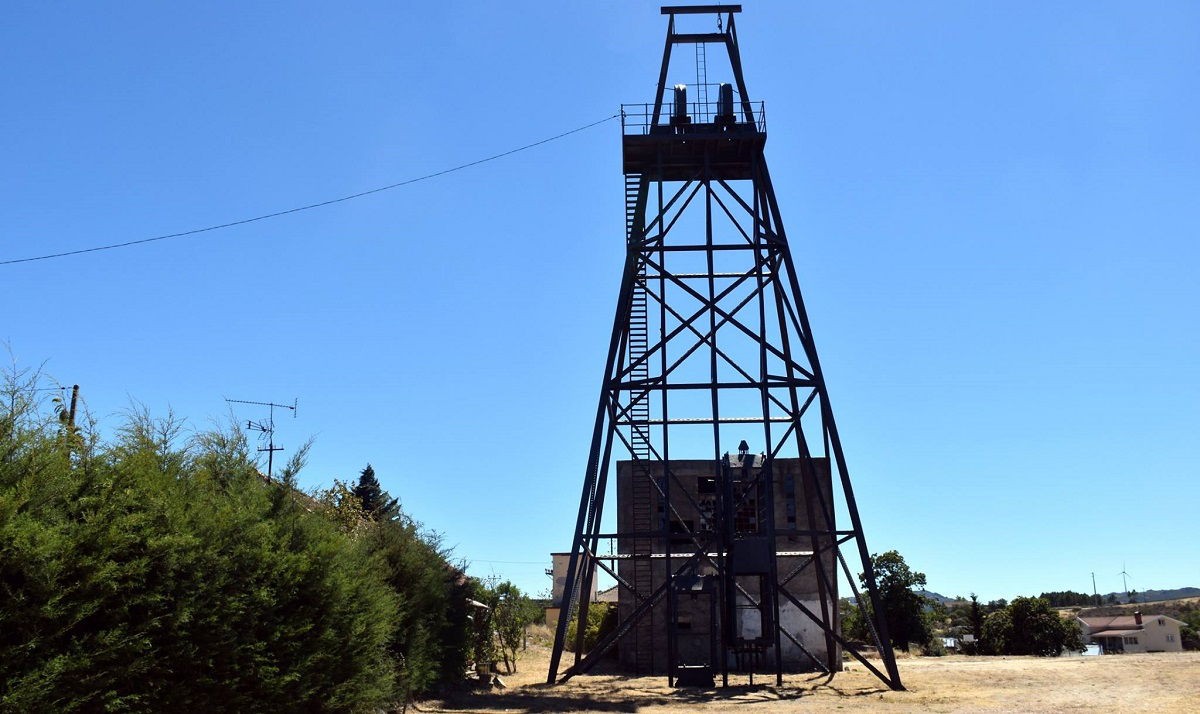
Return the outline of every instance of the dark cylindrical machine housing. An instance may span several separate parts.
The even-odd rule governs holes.
[[[734,122],[733,88],[731,84],[725,83],[720,83],[718,93],[718,106],[716,119],[718,123],[730,123]]]
[[[687,123],[689,119],[687,101],[687,88],[685,84],[676,84],[674,88],[672,116],[672,123]]]

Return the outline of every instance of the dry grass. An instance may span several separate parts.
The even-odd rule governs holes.
[[[892,692],[857,664],[832,678],[821,675],[786,675],[783,687],[775,687],[773,677],[756,677],[752,687],[744,675],[731,679],[731,688],[703,690],[667,688],[665,677],[632,677],[610,674],[576,677],[564,685],[548,686],[543,684],[549,660],[546,648],[530,646],[518,674],[504,678],[508,688],[481,691],[418,705],[422,712],[635,712],[738,711],[744,714],[771,714],[801,710],[808,712],[1059,712],[1105,710],[1127,712],[1200,712],[1200,653],[1189,653],[1059,658],[992,658],[959,656],[903,659],[899,664],[907,692]]]

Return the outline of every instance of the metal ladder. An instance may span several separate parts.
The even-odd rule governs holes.
[[[631,492],[633,520],[633,529],[642,532],[656,530],[651,494],[651,475],[647,469],[639,469],[634,470]],[[636,673],[647,674],[654,672],[654,651],[657,645],[654,629],[654,609],[644,615],[634,628],[633,641]],[[650,554],[653,549],[653,538],[634,538],[633,543],[633,585],[642,597],[646,597],[654,591],[653,570]],[[634,598],[635,605],[640,599]]]
[[[696,45],[696,96],[697,106],[695,114],[697,123],[707,123],[711,122],[708,102],[706,68],[706,56],[705,43],[699,41]]]

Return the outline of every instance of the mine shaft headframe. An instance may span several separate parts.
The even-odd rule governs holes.
[[[727,50],[735,84],[741,99],[743,120],[752,126],[755,122],[754,113],[745,84],[737,41],[734,16],[742,11],[741,5],[697,5],[693,6],[661,6],[661,14],[669,16],[666,40],[655,100],[651,126],[659,125],[666,88],[667,74],[673,47],[679,44],[723,44]],[[675,20],[676,15],[692,15],[709,14],[717,15],[720,31],[707,33],[676,33]]]
[[[654,104],[622,105],[622,141],[626,218],[626,257],[547,678],[549,684],[589,671],[618,641],[630,646],[636,671],[656,671],[664,663],[671,684],[691,654],[681,660],[677,596],[697,564],[714,552],[713,573],[724,580],[709,598],[709,670],[719,667],[724,677],[743,646],[752,657],[765,652],[762,640],[769,631],[777,685],[783,682],[783,634],[820,669],[838,671],[837,645],[895,690],[901,686],[850,479],[763,150],[766,135],[761,104],[748,101],[734,20],[740,6],[663,6],[669,21]],[[724,487],[734,480],[724,474],[721,424],[758,425],[771,460],[781,453],[800,464],[790,486],[766,471],[754,516],[755,532],[769,544],[735,548],[739,501],[722,489],[721,511],[705,510],[671,472],[673,462],[682,461],[670,447],[671,433],[694,426],[712,426],[713,463],[697,467]],[[675,46],[695,44],[698,87],[708,87],[706,45],[725,45],[733,82],[721,84],[717,112],[689,112],[685,86],[668,95],[667,77]],[[601,568],[620,585],[619,624],[586,653],[580,627],[573,666],[558,673],[576,603],[579,621],[586,621],[596,569]],[[867,620],[887,673],[882,673],[840,636],[837,617],[838,564],[865,615],[866,595],[874,606]],[[802,601],[785,587],[799,568],[779,583],[779,537],[793,535],[811,540]],[[818,658],[782,626],[781,599],[795,608],[788,619],[815,624],[800,640],[824,644],[825,658]],[[739,634],[738,594],[760,610],[758,634],[751,643]],[[603,533],[606,486],[616,472],[617,533]],[[841,546],[853,540],[866,573],[867,593],[860,593]],[[602,540],[616,546],[626,568],[608,568],[599,554]],[[700,350],[708,350],[708,366],[693,373],[675,367]],[[700,520],[723,526],[696,532],[675,506],[690,506]],[[671,548],[680,538],[677,521],[696,548],[681,561]],[[737,586],[738,574],[758,578],[757,603]],[[787,529],[776,527],[776,485],[781,485]],[[715,32],[678,32],[677,14],[690,30],[710,19]],[[762,399],[725,399],[732,390],[756,390]],[[833,514],[846,512],[852,528],[835,530]],[[710,392],[709,400],[679,399],[699,388]],[[828,476],[815,472],[814,457],[826,459]],[[703,254],[706,273],[694,273],[697,254]],[[703,447],[703,442],[684,440],[684,452]],[[702,221],[677,221],[688,209]],[[688,280],[705,280],[708,290],[694,289]],[[628,123],[626,107],[641,111]],[[612,462],[625,449],[631,460]],[[804,530],[796,507],[804,506]],[[782,433],[772,423],[787,421]],[[754,285],[737,292],[753,276]],[[733,88],[742,95],[735,106]]]

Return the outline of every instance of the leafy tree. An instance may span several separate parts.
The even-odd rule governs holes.
[[[960,596],[942,606],[945,612],[944,628],[947,634],[958,635],[970,631],[970,601]]]
[[[863,610],[856,606],[847,598],[840,598],[839,603],[839,611],[841,618],[841,625],[842,635],[849,640],[859,642],[870,642],[871,638],[866,622],[863,616]]]
[[[342,532],[353,537],[359,535],[370,522],[365,516],[361,501],[354,493],[352,488],[342,481],[335,479],[332,485],[326,488],[318,488],[311,493],[312,498],[324,506],[322,513],[329,520]]]
[[[1058,656],[1065,649],[1077,650],[1082,648],[1082,637],[1077,621],[1064,619],[1042,598],[1017,597],[1003,609],[988,615],[983,626],[983,642],[985,650],[991,654],[1018,655]]]
[[[508,580],[497,585],[493,590],[488,604],[492,607],[491,622],[507,672],[517,672],[516,665],[518,653],[524,646],[526,629],[540,614],[535,603]]]
[[[372,466],[368,464],[361,472],[357,485],[352,490],[354,495],[361,502],[363,511],[373,520],[391,520],[399,516],[399,506],[398,499],[392,497],[382,489]]]
[[[1180,618],[1186,623],[1181,627],[1181,642],[1184,649],[1189,650],[1200,650],[1200,609],[1192,609],[1180,614]]]
[[[872,563],[883,608],[882,616],[886,623],[893,646],[906,650],[910,644],[927,644],[932,636],[930,624],[925,614],[927,599],[916,590],[925,588],[927,582],[925,574],[912,570],[897,551],[893,550],[872,555]],[[859,576],[864,590],[868,587],[864,573]],[[862,603],[869,614],[870,601]]]

